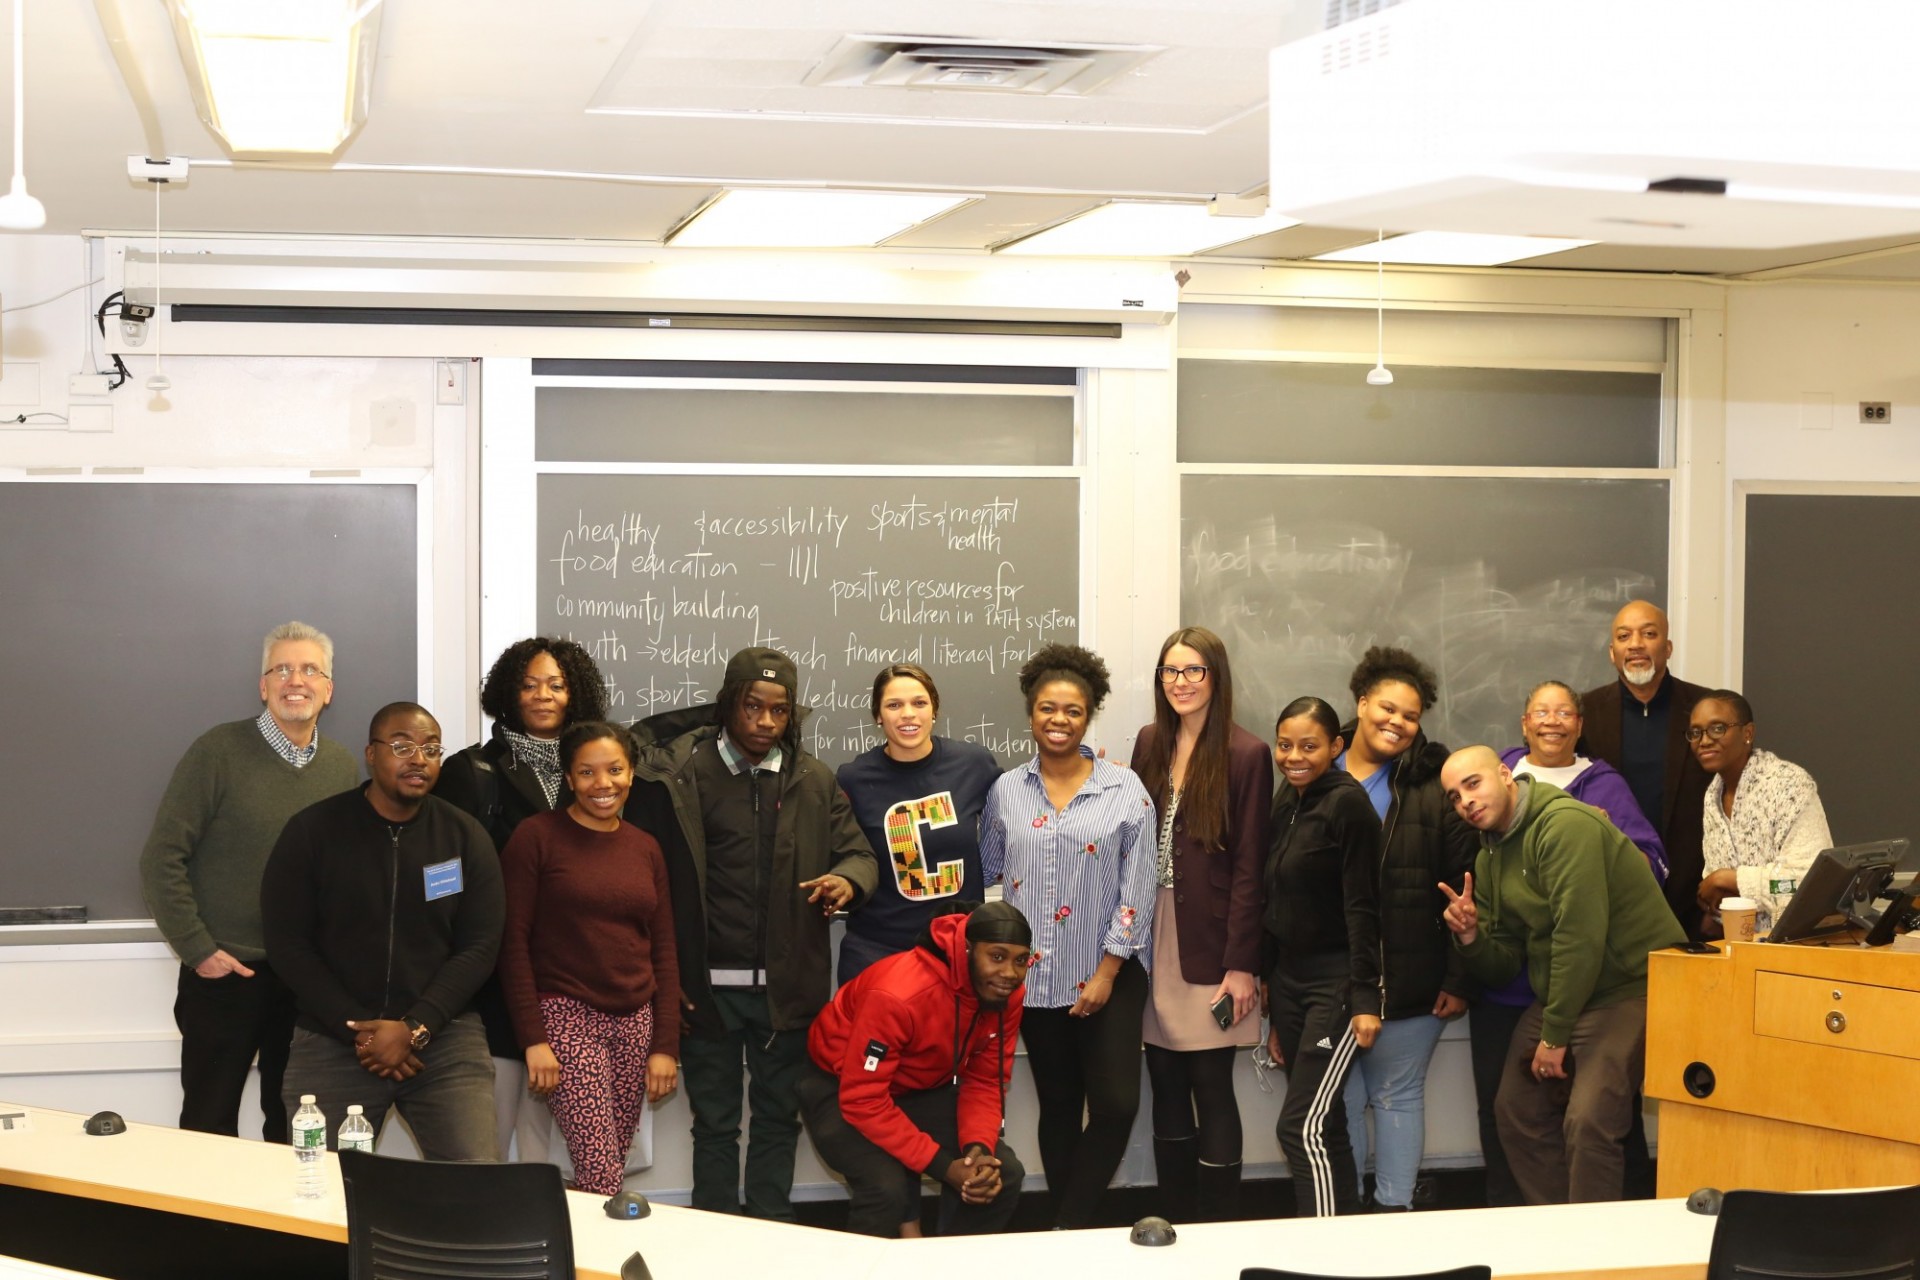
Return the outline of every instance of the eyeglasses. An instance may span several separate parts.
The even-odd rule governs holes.
[[[1554,720],[1570,722],[1581,718],[1581,712],[1572,708],[1535,708],[1527,710],[1527,718],[1535,722],[1543,723],[1550,720]]]
[[[1739,722],[1731,723],[1715,721],[1705,726],[1689,726],[1685,732],[1685,738],[1690,743],[1698,743],[1704,738],[1717,742],[1724,738],[1730,729],[1741,727],[1749,722]]]
[[[292,679],[296,673],[305,680],[331,680],[330,674],[314,664],[308,663],[297,667],[282,663],[269,668],[262,674],[274,678],[281,683],[285,683]]]
[[[1155,669],[1159,682],[1164,685],[1171,685],[1183,677],[1190,684],[1197,685],[1205,682],[1210,671],[1207,666],[1195,664],[1182,667],[1161,665]]]
[[[380,743],[378,739],[369,745],[386,745],[392,752],[395,757],[402,759],[411,759],[416,753],[428,760],[438,760],[442,758],[445,749],[441,743],[432,743],[418,744],[402,741]]]

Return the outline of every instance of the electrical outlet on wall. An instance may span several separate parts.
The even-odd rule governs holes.
[[[1860,423],[1882,425],[1892,422],[1890,402],[1864,402],[1859,402]]]

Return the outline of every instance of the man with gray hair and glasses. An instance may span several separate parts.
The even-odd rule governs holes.
[[[239,1110],[249,1071],[258,1055],[263,1138],[287,1143],[289,1119],[280,1094],[295,1014],[294,997],[265,960],[259,902],[262,870],[288,818],[317,801],[355,786],[357,770],[353,755],[340,744],[319,734],[316,722],[333,695],[333,643],[324,633],[295,620],[274,628],[264,639],[259,690],[264,709],[258,717],[221,724],[198,737],[175,767],[140,860],[147,909],[181,963],[174,1014],[181,1037],[182,1128],[237,1136]]]

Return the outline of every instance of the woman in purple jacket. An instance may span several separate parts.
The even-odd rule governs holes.
[[[1269,840],[1273,785],[1273,761],[1266,743],[1234,723],[1232,675],[1225,644],[1207,628],[1189,627],[1174,631],[1163,643],[1155,669],[1155,720],[1137,736],[1131,766],[1154,800],[1159,831],[1152,987],[1143,1022],[1144,1052],[1152,1089],[1153,1142],[1163,1212],[1177,1221],[1237,1218],[1243,1133],[1232,1081],[1236,1048],[1259,1042],[1257,981],[1261,949],[1263,868]]]
[[[1520,723],[1524,744],[1504,751],[1501,758],[1515,776],[1528,775],[1558,787],[1576,799],[1600,809],[1646,856],[1657,880],[1664,886],[1669,870],[1663,843],[1639,807],[1623,775],[1607,763],[1576,754],[1584,723],[1580,696],[1565,683],[1549,679],[1530,691]],[[1472,1007],[1469,1028],[1489,1204],[1498,1207],[1522,1203],[1501,1147],[1494,1115],[1494,1100],[1514,1029],[1534,995],[1524,971],[1506,986],[1484,992]],[[1644,1135],[1637,1123],[1634,1131],[1644,1152]]]

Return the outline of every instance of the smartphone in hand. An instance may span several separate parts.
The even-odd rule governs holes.
[[[1230,1029],[1234,1024],[1234,999],[1230,993],[1223,993],[1217,1001],[1210,1007],[1210,1011],[1217,1024],[1224,1030]]]

